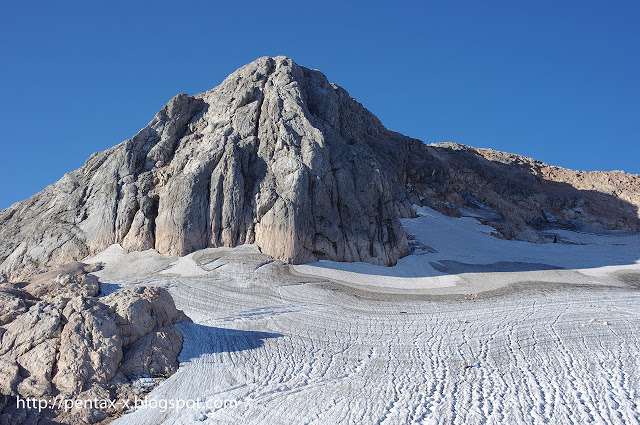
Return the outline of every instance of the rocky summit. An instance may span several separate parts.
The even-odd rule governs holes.
[[[299,263],[322,259],[392,265],[410,249],[399,218],[413,216],[412,204],[426,205],[450,215],[470,215],[494,227],[496,237],[545,242],[539,231],[544,226],[590,226],[599,228],[639,230],[640,181],[638,176],[622,173],[582,173],[550,166],[528,158],[453,144],[429,145],[386,129],[381,122],[343,89],[329,82],[321,72],[296,65],[290,58],[262,57],[232,73],[218,88],[192,96],[178,94],[134,137],[106,151],[93,154],[84,165],[39,193],[0,212],[0,269],[10,280],[25,276],[37,269],[84,258],[118,242],[127,251],[154,249],[163,254],[184,255],[202,248],[254,244],[264,253],[286,262]]]

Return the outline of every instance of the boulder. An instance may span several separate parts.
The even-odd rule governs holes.
[[[191,321],[175,305],[166,289],[155,287],[135,287],[119,290],[105,297],[98,298],[99,287],[96,279],[85,271],[91,269],[78,262],[61,266],[30,278],[22,290],[7,284],[0,289],[2,327],[0,327],[0,393],[5,396],[35,397],[39,398],[58,395],[68,398],[86,399],[102,393],[101,398],[110,398],[112,389],[126,388],[127,377],[134,375],[168,377],[176,371],[183,340],[182,334],[173,324],[183,321]],[[52,413],[74,423],[95,423],[116,412],[98,409],[76,409],[69,412],[56,411]],[[75,290],[79,295],[71,296]],[[15,415],[2,411],[6,415]]]

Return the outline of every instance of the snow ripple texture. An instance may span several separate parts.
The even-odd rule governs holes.
[[[179,371],[150,393],[148,400],[236,400],[237,406],[172,409],[139,409],[114,421],[118,425],[213,423],[218,424],[507,424],[640,424],[640,329],[640,295],[637,272],[626,271],[618,280],[626,285],[565,284],[525,282],[491,292],[440,296],[424,294],[380,293],[325,278],[301,275],[250,246],[203,250],[182,258],[160,256],[152,252],[125,254],[115,245],[95,259],[105,261],[107,267],[98,273],[101,281],[120,286],[141,282],[166,286],[179,307],[195,321],[178,325],[185,337]],[[140,265],[145,255],[152,259],[153,267],[143,279]]]

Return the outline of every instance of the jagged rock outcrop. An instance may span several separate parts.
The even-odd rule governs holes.
[[[449,214],[473,215],[495,227],[497,236],[541,242],[536,226],[546,223],[569,225],[585,223],[610,229],[639,229],[637,176],[618,173],[580,173],[548,166],[526,158],[453,144],[426,146],[421,142],[387,130],[376,117],[318,71],[305,68],[284,57],[263,57],[239,69],[213,90],[193,96],[178,94],[133,138],[103,152],[93,154],[83,166],[41,192],[0,212],[0,271],[15,279],[41,267],[75,261],[119,242],[127,251],[153,248],[162,254],[183,255],[201,248],[254,243],[266,254],[294,263],[325,259],[392,265],[409,250],[399,218],[412,216],[412,203],[426,204]]]
[[[0,331],[0,395],[43,399],[55,397],[69,399],[111,399],[125,392],[131,376],[169,376],[178,369],[177,359],[182,347],[182,335],[173,323],[191,320],[178,310],[166,289],[155,287],[130,287],[98,298],[99,286],[95,277],[86,273],[92,267],[79,263],[72,263],[33,277],[22,289],[8,282],[0,288],[0,298],[4,301]],[[104,419],[114,412],[94,407],[70,410],[50,407],[39,413],[37,409],[16,409],[15,402],[0,409],[0,423],[29,423],[39,415],[49,415],[47,420],[62,415],[74,423],[93,423]]]
[[[229,246],[254,242],[262,251],[282,260],[298,263],[323,258],[344,261],[365,261],[388,266],[407,253],[407,241],[399,221],[400,214],[410,214],[410,204],[403,202],[406,174],[413,152],[419,150],[422,143],[385,129],[377,118],[319,72],[302,67],[285,57],[264,57],[238,70],[212,91],[190,97],[182,93],[171,100],[144,129],[131,139],[111,149],[92,155],[83,167],[67,175],[38,194],[0,213],[0,237],[5,243],[0,248],[0,268],[14,278],[42,266],[77,260],[119,242],[127,251],[154,248],[162,253],[182,255],[207,246]]]

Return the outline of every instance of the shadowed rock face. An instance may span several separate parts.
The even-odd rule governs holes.
[[[640,176],[619,171],[605,172],[598,171],[590,172],[575,171],[549,165],[527,157],[486,149],[480,149],[453,143],[430,144],[427,149],[431,157],[431,168],[435,170],[432,175],[422,175],[409,179],[413,184],[408,193],[411,202],[430,206],[446,214],[472,216],[495,228],[497,236],[534,242],[543,242],[540,231],[558,228],[595,232],[610,230],[640,231]]]
[[[407,253],[407,241],[398,217],[411,213],[408,203],[403,203],[406,172],[413,152],[422,149],[422,142],[386,130],[377,118],[319,72],[305,68],[284,57],[263,57],[235,72],[215,89],[191,97],[182,93],[171,100],[141,132],[118,146],[91,156],[83,167],[67,175],[38,194],[0,213],[0,237],[5,242],[0,249],[1,267],[11,278],[39,267],[78,259],[118,242],[127,250],[157,249],[160,253],[183,255],[201,248],[254,243],[264,252],[282,260],[295,263],[324,259],[368,262],[390,266]]]
[[[525,157],[453,144],[429,145],[387,130],[377,118],[319,72],[302,67],[285,57],[263,57],[239,69],[213,90],[190,97],[184,93],[173,98],[141,132],[116,147],[92,155],[84,166],[27,200],[17,203],[0,213],[0,270],[12,279],[27,275],[38,268],[77,260],[119,242],[127,251],[154,248],[162,254],[183,255],[202,248],[254,243],[265,253],[286,262],[299,263],[323,259],[392,265],[409,250],[399,218],[412,216],[411,203],[427,205],[447,214],[474,216],[496,228],[496,236],[541,242],[540,226],[585,224],[612,229],[639,230],[640,183],[637,176],[621,173],[581,173],[549,166]]]

